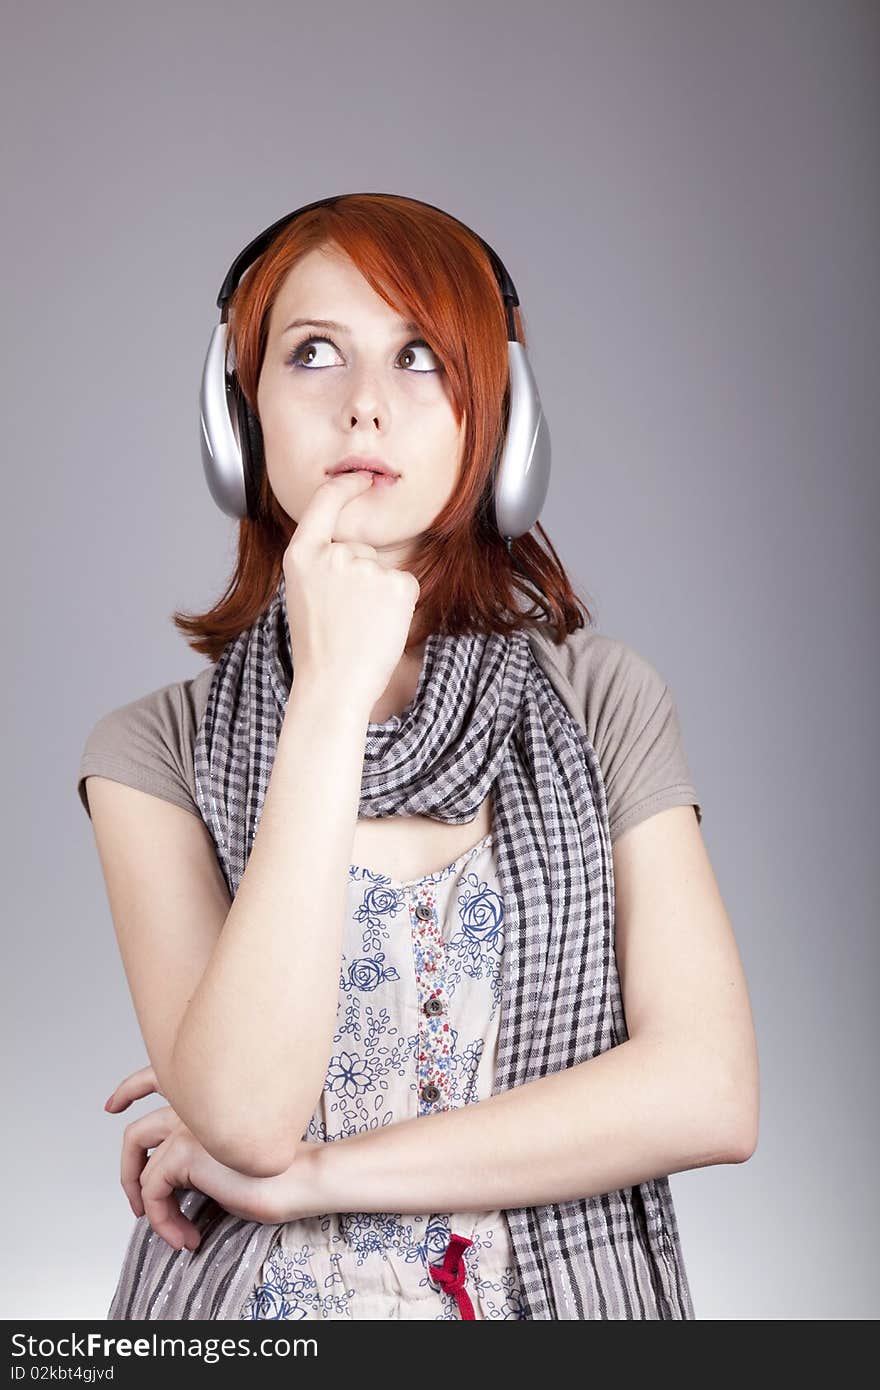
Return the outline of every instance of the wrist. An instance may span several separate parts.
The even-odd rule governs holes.
[[[301,676],[292,683],[285,713],[285,721],[288,714],[302,713],[304,718],[314,727],[366,730],[373,706],[366,697],[360,696],[351,684],[342,686],[317,679]]]
[[[322,1142],[303,1142],[299,1145],[295,1159],[286,1171],[270,1181],[277,1184],[277,1192],[272,1204],[277,1213],[276,1221],[280,1223],[327,1214],[336,1210],[328,1179],[327,1151],[333,1146]]]

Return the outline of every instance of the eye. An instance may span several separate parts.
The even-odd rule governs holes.
[[[411,353],[415,350],[423,348],[438,365],[436,368],[421,368],[422,374],[429,374],[442,370],[439,365],[439,360],[424,339],[417,339],[406,345],[402,351],[401,356],[405,353]]]
[[[336,345],[329,338],[321,336],[310,336],[299,343],[286,358],[287,364],[301,369],[312,370],[321,370],[321,367],[315,368],[312,361],[305,360],[307,350],[318,344],[325,344],[335,349]],[[400,358],[405,354],[413,355],[415,350],[423,348],[435,362],[439,361],[433,351],[424,339],[416,339],[407,344],[399,354]],[[426,368],[415,368],[416,374],[427,375],[442,372],[441,366]]]

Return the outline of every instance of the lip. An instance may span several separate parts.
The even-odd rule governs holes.
[[[389,483],[396,482],[400,475],[381,459],[369,456],[352,454],[344,458],[327,470],[328,475],[333,475],[356,468],[370,471],[378,475],[377,480]]]

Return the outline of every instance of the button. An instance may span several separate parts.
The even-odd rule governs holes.
[[[422,1089],[421,1093],[424,1100],[430,1103],[435,1102],[440,1096],[440,1092],[438,1087],[432,1083],[427,1083]]]
[[[416,910],[416,916],[421,920],[430,920],[433,916],[433,910],[425,904],[420,904]]]
[[[431,1015],[440,1014],[443,1010],[443,1005],[441,1000],[435,997],[431,997],[426,1002],[424,1006],[424,1012]]]

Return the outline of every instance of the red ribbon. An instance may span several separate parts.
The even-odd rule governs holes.
[[[442,1268],[429,1263],[429,1269],[432,1275],[448,1293],[455,1295],[462,1320],[475,1320],[473,1305],[465,1286],[466,1268],[462,1254],[463,1250],[473,1244],[472,1240],[452,1232],[445,1254]]]

